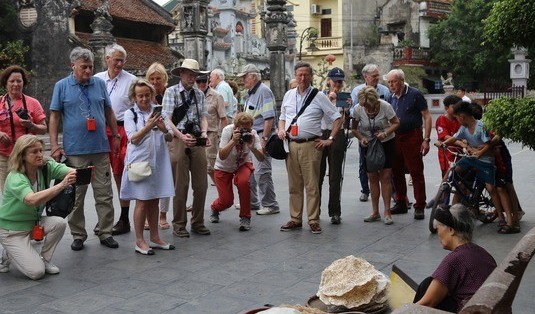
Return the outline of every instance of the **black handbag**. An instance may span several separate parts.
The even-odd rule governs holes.
[[[47,202],[45,207],[46,215],[49,216],[58,216],[64,218],[66,217],[73,211],[74,207],[76,191],[76,185],[69,185],[57,195]],[[46,162],[42,169],[45,183],[45,188],[48,189],[49,185],[47,165]],[[60,184],[62,180],[55,180],[54,185]]]
[[[366,167],[368,172],[375,172],[379,171],[383,169],[385,164],[385,153],[381,141],[376,138],[374,138],[368,142],[367,150],[365,159]]]
[[[278,136],[278,134],[271,135],[266,144],[265,149],[270,156],[275,159],[281,160],[285,160],[287,156],[287,152],[284,148],[284,140],[281,140]],[[314,88],[309,95],[305,101],[304,105],[303,105],[298,113],[293,119],[285,132],[289,132],[291,125],[295,123],[300,115],[303,113],[306,108],[312,101],[318,92],[318,89]]]

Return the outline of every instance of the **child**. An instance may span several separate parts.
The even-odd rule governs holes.
[[[436,120],[435,124],[439,141],[443,142],[454,135],[458,130],[460,126],[459,122],[455,117],[453,112],[454,110],[454,105],[462,101],[461,98],[455,95],[448,95],[443,101],[445,113]],[[446,150],[445,155],[443,151],[439,149],[438,153],[438,157],[441,170],[443,178],[445,176],[449,168],[449,162],[454,161],[454,155],[450,152]]]

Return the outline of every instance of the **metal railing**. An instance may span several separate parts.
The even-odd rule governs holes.
[[[494,91],[484,92],[483,103],[483,105],[487,105],[491,100],[496,99],[502,97],[507,97],[513,99],[519,98],[523,98],[525,95],[525,86],[513,86],[505,91]]]

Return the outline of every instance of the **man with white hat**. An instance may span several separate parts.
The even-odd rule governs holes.
[[[194,86],[198,75],[206,73],[200,71],[198,61],[191,59],[185,59],[181,66],[171,71],[172,75],[179,76],[182,81],[178,84],[167,88],[162,102],[164,115],[171,126],[174,137],[169,146],[175,189],[175,196],[173,202],[174,217],[172,222],[174,235],[180,237],[189,237],[189,233],[186,229],[187,222],[186,203],[189,189],[190,173],[192,182],[193,196],[191,227],[192,232],[203,235],[209,235],[210,231],[204,226],[204,210],[207,188],[207,164],[205,146],[212,145],[207,137],[207,110],[204,93]]]
[[[248,95],[245,102],[245,111],[253,116],[254,120],[253,124],[253,128],[261,138],[261,143],[264,153],[264,161],[259,161],[253,154],[254,173],[250,180],[252,208],[258,208],[257,215],[266,215],[279,213],[279,206],[276,197],[272,176],[272,159],[264,149],[267,142],[271,135],[274,134],[276,125],[275,120],[276,115],[275,98],[271,90],[266,85],[261,82],[261,77],[259,69],[254,64],[246,64],[238,75],[243,79],[244,85],[248,90]],[[257,192],[257,186],[258,184],[260,201]]]

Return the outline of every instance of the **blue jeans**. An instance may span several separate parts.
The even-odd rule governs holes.
[[[370,194],[367,171],[364,166],[364,157],[365,157],[362,152],[362,147],[363,146],[359,145],[359,178],[361,186],[361,193]]]

